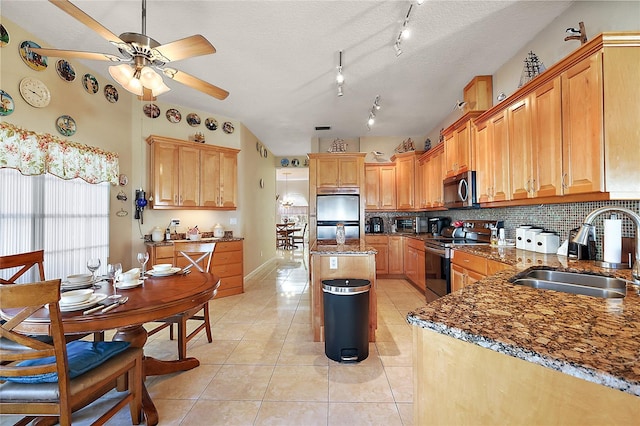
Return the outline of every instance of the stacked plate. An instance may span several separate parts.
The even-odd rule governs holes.
[[[68,276],[66,280],[61,282],[61,290],[65,291],[68,290],[82,289],[91,287],[94,283],[92,280],[92,274],[74,274]]]
[[[94,306],[106,298],[107,294],[91,293],[87,299],[80,301],[76,301],[72,303],[64,303],[62,298],[59,304],[61,312],[68,312],[80,310],[84,310],[93,306]]]
[[[181,268],[177,267],[173,267],[157,269],[155,266],[151,271],[147,272],[149,273],[147,274],[155,277],[158,277],[169,276],[181,271]]]

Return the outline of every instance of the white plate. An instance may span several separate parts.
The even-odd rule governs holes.
[[[127,282],[119,282],[116,284],[116,288],[119,289],[129,289],[134,288],[143,284],[143,280],[139,280]]]
[[[149,271],[148,274],[152,276],[160,277],[172,275],[182,270],[178,267],[173,267],[167,271],[157,272],[159,271]]]
[[[79,289],[88,288],[94,285],[106,280],[102,279],[97,279],[94,281],[87,282],[81,283],[71,283],[67,281],[65,281],[61,282],[61,290],[74,290]]]
[[[68,305],[60,305],[60,312],[69,312],[73,311],[82,310],[94,306],[107,297],[107,294],[95,294],[88,300],[84,302],[78,304]]]

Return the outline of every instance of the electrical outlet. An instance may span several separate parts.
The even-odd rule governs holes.
[[[332,269],[338,269],[338,258],[333,256],[329,258],[329,268]]]

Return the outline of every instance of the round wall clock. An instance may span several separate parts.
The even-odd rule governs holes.
[[[26,65],[33,69],[37,71],[42,71],[46,69],[48,65],[48,57],[40,55],[32,51],[31,48],[40,48],[41,46],[34,42],[26,40],[22,42],[19,49],[20,55]]]
[[[67,136],[71,136],[76,133],[77,128],[76,123],[74,119],[68,115],[61,115],[56,121],[56,126],[58,130],[62,135]]]
[[[8,116],[14,111],[15,107],[13,99],[8,93],[0,89],[0,116]]]
[[[61,59],[56,62],[56,70],[60,78],[65,81],[70,82],[74,81],[76,77],[76,73],[74,69],[70,63],[63,59]]]
[[[46,107],[51,102],[51,94],[47,86],[41,81],[35,78],[29,77],[25,77],[20,82],[19,86],[20,94],[29,105],[39,108]]]

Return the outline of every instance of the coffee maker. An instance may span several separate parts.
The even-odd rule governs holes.
[[[450,219],[446,217],[434,217],[429,219],[429,223],[428,232],[435,236],[439,236],[444,228],[450,225]]]
[[[382,217],[371,217],[370,222],[370,229],[372,233],[384,233],[384,223]]]
[[[567,256],[571,259],[582,260],[596,260],[595,227],[591,226],[589,233],[588,241],[587,245],[584,245],[573,242],[573,238],[575,237],[578,232],[579,228],[572,229],[569,233],[569,239]]]

